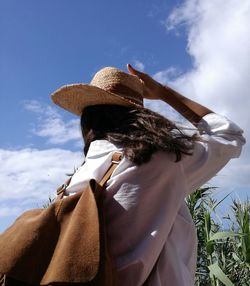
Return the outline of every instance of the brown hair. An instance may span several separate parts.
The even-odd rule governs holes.
[[[81,117],[81,126],[83,138],[85,142],[84,153],[87,154],[91,142],[95,140],[104,139],[123,149],[126,158],[138,165],[148,162],[153,154],[158,151],[162,151],[176,154],[176,161],[180,161],[183,154],[190,155],[192,154],[193,144],[194,139],[190,136],[186,135],[171,121],[157,113],[145,108],[126,107],[117,105],[95,105],[84,108]]]

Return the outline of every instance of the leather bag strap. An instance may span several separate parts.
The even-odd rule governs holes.
[[[111,164],[110,166],[104,175],[99,184],[102,188],[103,187],[111,176],[113,172],[121,160],[123,156],[123,153],[121,152],[116,151],[113,155],[112,158]]]
[[[123,152],[119,151],[115,151],[112,156],[112,160],[110,165],[108,169],[101,180],[99,184],[99,185],[103,187],[111,176],[113,172],[117,166],[120,162],[123,157]],[[65,192],[70,182],[72,177],[70,177],[66,182],[57,189],[57,199],[60,199],[64,197],[62,196],[67,196],[67,194]]]

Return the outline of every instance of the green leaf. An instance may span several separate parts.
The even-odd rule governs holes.
[[[212,255],[212,254],[214,251],[214,244],[210,241],[209,240],[206,244],[206,250],[208,255]]]
[[[218,239],[222,239],[230,237],[240,236],[244,236],[243,234],[232,232],[218,232],[214,234],[210,237],[209,241],[213,241]]]
[[[235,261],[240,261],[240,258],[234,253],[232,253],[232,257],[233,257]]]
[[[234,286],[234,284],[232,282],[226,275],[219,266],[218,263],[215,263],[209,266],[208,267],[210,271],[210,275],[212,276],[213,275],[220,281],[225,285],[228,286]]]

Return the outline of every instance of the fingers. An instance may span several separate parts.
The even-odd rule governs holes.
[[[142,74],[143,73],[135,69],[129,64],[127,64],[127,68],[129,72],[130,73],[134,75],[138,75],[136,76],[141,77]]]
[[[127,70],[128,70],[130,74],[136,75],[136,70],[129,64],[127,64]]]

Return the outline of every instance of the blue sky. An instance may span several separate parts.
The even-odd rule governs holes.
[[[22,0],[1,0],[0,5],[0,32],[1,36],[0,53],[0,130],[1,134],[0,147],[0,232],[4,229],[25,209],[42,205],[46,199],[65,178],[65,174],[70,172],[82,159],[81,155],[82,145],[80,137],[77,118],[55,107],[50,100],[50,94],[64,84],[78,82],[89,82],[96,71],[105,66],[115,66],[125,70],[126,63],[130,63],[154,76],[158,80],[175,88],[184,94],[205,104],[216,111],[223,113],[235,121],[245,129],[249,123],[250,41],[247,28],[250,24],[250,8],[249,1],[219,0],[212,3],[208,0],[163,1],[157,0],[100,1],[60,0],[46,1]],[[218,177],[214,184],[219,185],[224,193],[233,192],[244,198],[250,189],[249,170],[250,172],[249,157],[250,151],[247,144],[241,159],[233,161]],[[159,102],[147,102],[147,106],[171,117],[178,118],[174,113]],[[246,137],[250,136],[246,129]]]
[[[56,88],[63,84],[71,82],[88,82],[96,71],[102,66],[117,66],[124,69],[126,63],[137,60],[147,63],[147,69],[150,73],[174,65],[186,69],[190,66],[191,62],[185,51],[185,36],[177,37],[172,33],[167,34],[162,22],[176,2],[152,1],[62,1],[11,1],[0,1],[1,21],[1,43],[0,52],[1,66],[0,70],[1,84],[1,114],[5,119],[10,116],[8,132],[1,141],[1,146],[6,147],[19,144],[30,144],[30,139],[25,138],[24,134],[33,115],[22,112],[22,104],[24,100],[35,99],[50,104],[49,94]],[[1,121],[0,129],[6,129],[5,122]],[[19,128],[15,128],[17,119]]]

